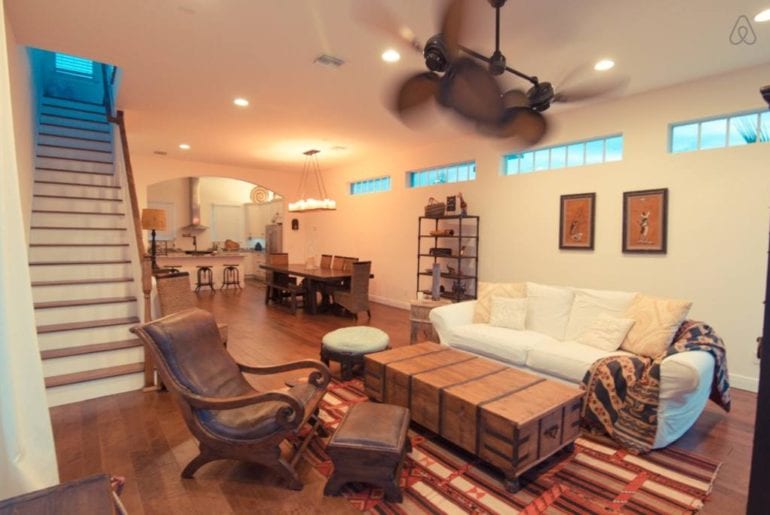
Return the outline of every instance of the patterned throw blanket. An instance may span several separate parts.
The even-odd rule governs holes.
[[[730,411],[730,399],[725,344],[711,327],[703,323],[688,320],[681,325],[667,351],[654,359],[640,356],[609,356],[596,361],[582,380],[587,391],[582,410],[582,424],[591,431],[605,433],[633,453],[643,453],[651,450],[657,432],[660,382],[660,368],[662,360],[671,355],[687,351],[707,351],[716,359],[710,398],[726,411]]]

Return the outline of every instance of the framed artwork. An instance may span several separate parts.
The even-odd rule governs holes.
[[[666,253],[667,241],[667,203],[668,189],[661,189],[624,192],[623,197],[623,217],[622,252],[627,253]]]
[[[561,195],[560,210],[559,249],[594,250],[594,245],[595,193],[582,193],[582,194]]]

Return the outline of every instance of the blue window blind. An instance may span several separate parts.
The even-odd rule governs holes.
[[[623,135],[614,135],[584,141],[580,141],[513,154],[508,154],[503,157],[504,162],[503,175],[510,175],[570,167],[589,165],[622,160],[623,148]]]
[[[476,165],[475,161],[466,162],[413,171],[408,172],[408,187],[413,188],[448,183],[471,181],[476,179]]]
[[[350,195],[356,195],[387,191],[391,190],[391,180],[390,176],[384,176],[382,177],[374,178],[357,181],[350,183]]]
[[[56,71],[89,78],[93,77],[93,61],[87,59],[60,53],[55,53],[55,67]]]
[[[672,124],[669,135],[669,149],[671,153],[676,153],[746,145],[753,143],[770,141],[770,112],[763,109],[758,111],[729,114],[711,118]]]

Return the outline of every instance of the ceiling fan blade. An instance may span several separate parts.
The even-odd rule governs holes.
[[[442,37],[448,53],[448,57],[450,61],[456,58],[459,52],[459,42],[465,8],[465,0],[450,0],[445,9],[442,18],[441,31]]]
[[[432,99],[436,99],[439,88],[439,76],[432,72],[423,72],[408,77],[399,87],[394,100],[393,107],[393,112],[407,124],[414,120],[424,106]]]
[[[459,58],[451,67],[440,80],[439,103],[454,110],[460,115],[475,122],[492,123],[499,119],[503,111],[503,103],[500,87],[496,79],[490,74],[486,68],[469,58]]]
[[[361,2],[353,2],[351,9],[352,18],[365,25],[378,30],[412,49],[422,54],[423,47],[412,30],[404,23],[388,8],[376,1],[370,1]]]
[[[554,96],[554,101],[559,102],[574,102],[611,94],[622,91],[628,84],[629,78],[625,76],[617,76],[613,77],[604,77],[584,82],[583,83],[557,90]]]
[[[518,89],[514,89],[508,91],[504,93],[502,97],[502,101],[504,108],[521,107],[527,107],[529,102],[526,93],[522,90]]]
[[[522,140],[526,146],[531,146],[539,142],[547,131],[547,123],[545,118],[541,113],[524,106],[506,108],[503,113],[496,123],[492,124],[478,124],[478,128],[481,133],[493,136],[499,138],[518,138]]]

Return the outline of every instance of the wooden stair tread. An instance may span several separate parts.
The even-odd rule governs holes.
[[[78,265],[90,265],[113,264],[129,264],[132,262],[129,260],[97,260],[93,261],[54,261],[30,262],[29,265],[32,266],[55,266]]]
[[[94,305],[99,305],[119,303],[133,302],[138,299],[134,296],[125,296],[123,297],[111,297],[87,299],[81,299],[57,301],[40,302],[34,304],[34,309],[46,309],[64,307],[70,307]]]
[[[108,161],[89,159],[69,157],[58,156],[50,155],[45,155],[37,154],[36,157],[41,158],[53,159],[78,162],[87,163],[105,164],[114,165],[113,161]]]
[[[61,226],[31,226],[30,229],[53,230],[81,230],[86,231],[90,230],[99,231],[125,231],[128,229],[126,228],[96,227],[83,227]]]
[[[144,372],[144,363],[133,363],[124,365],[102,368],[93,370],[53,376],[45,378],[45,384],[46,388],[50,388],[85,382],[141,372]]]
[[[54,210],[47,210],[33,209],[32,212],[33,213],[63,214],[88,215],[93,215],[116,216],[125,216],[125,213],[107,213],[87,211],[76,211]]]
[[[137,347],[143,345],[139,339],[132,339],[120,341],[91,344],[41,351],[41,359],[52,359],[80,355]]]
[[[122,277],[120,278],[98,279],[65,280],[47,281],[36,281],[31,283],[31,287],[61,286],[71,286],[93,284],[102,284],[119,283],[132,282],[134,278],[126,277]]]
[[[121,186],[117,185],[108,185],[88,184],[73,182],[54,181],[46,180],[34,180],[34,183],[39,184],[49,184],[65,186],[73,186],[91,188],[121,189]]]
[[[121,325],[136,324],[140,322],[139,317],[125,317],[121,318],[109,319],[80,322],[73,322],[40,326],[37,327],[37,334],[44,334],[56,332],[62,332],[76,330],[97,328]]]
[[[114,172],[100,172],[96,171],[74,170],[66,169],[62,168],[50,167],[43,167],[37,166],[36,170],[48,171],[52,171],[66,173],[73,173],[86,174],[99,175],[114,176]]]
[[[107,198],[103,198],[83,196],[54,195],[52,194],[33,194],[33,197],[40,198],[54,198],[58,199],[79,200],[107,201],[108,202],[122,202],[122,199]]]
[[[50,247],[127,247],[130,245],[127,243],[44,243],[46,244],[38,243],[29,244],[29,247],[41,247],[45,248]]]
[[[72,147],[64,145],[60,145],[47,143],[38,143],[38,147],[43,147],[64,149],[71,150],[93,152],[107,154],[112,154],[111,150],[92,149],[76,147]],[[48,156],[38,156],[41,157],[50,157]]]

